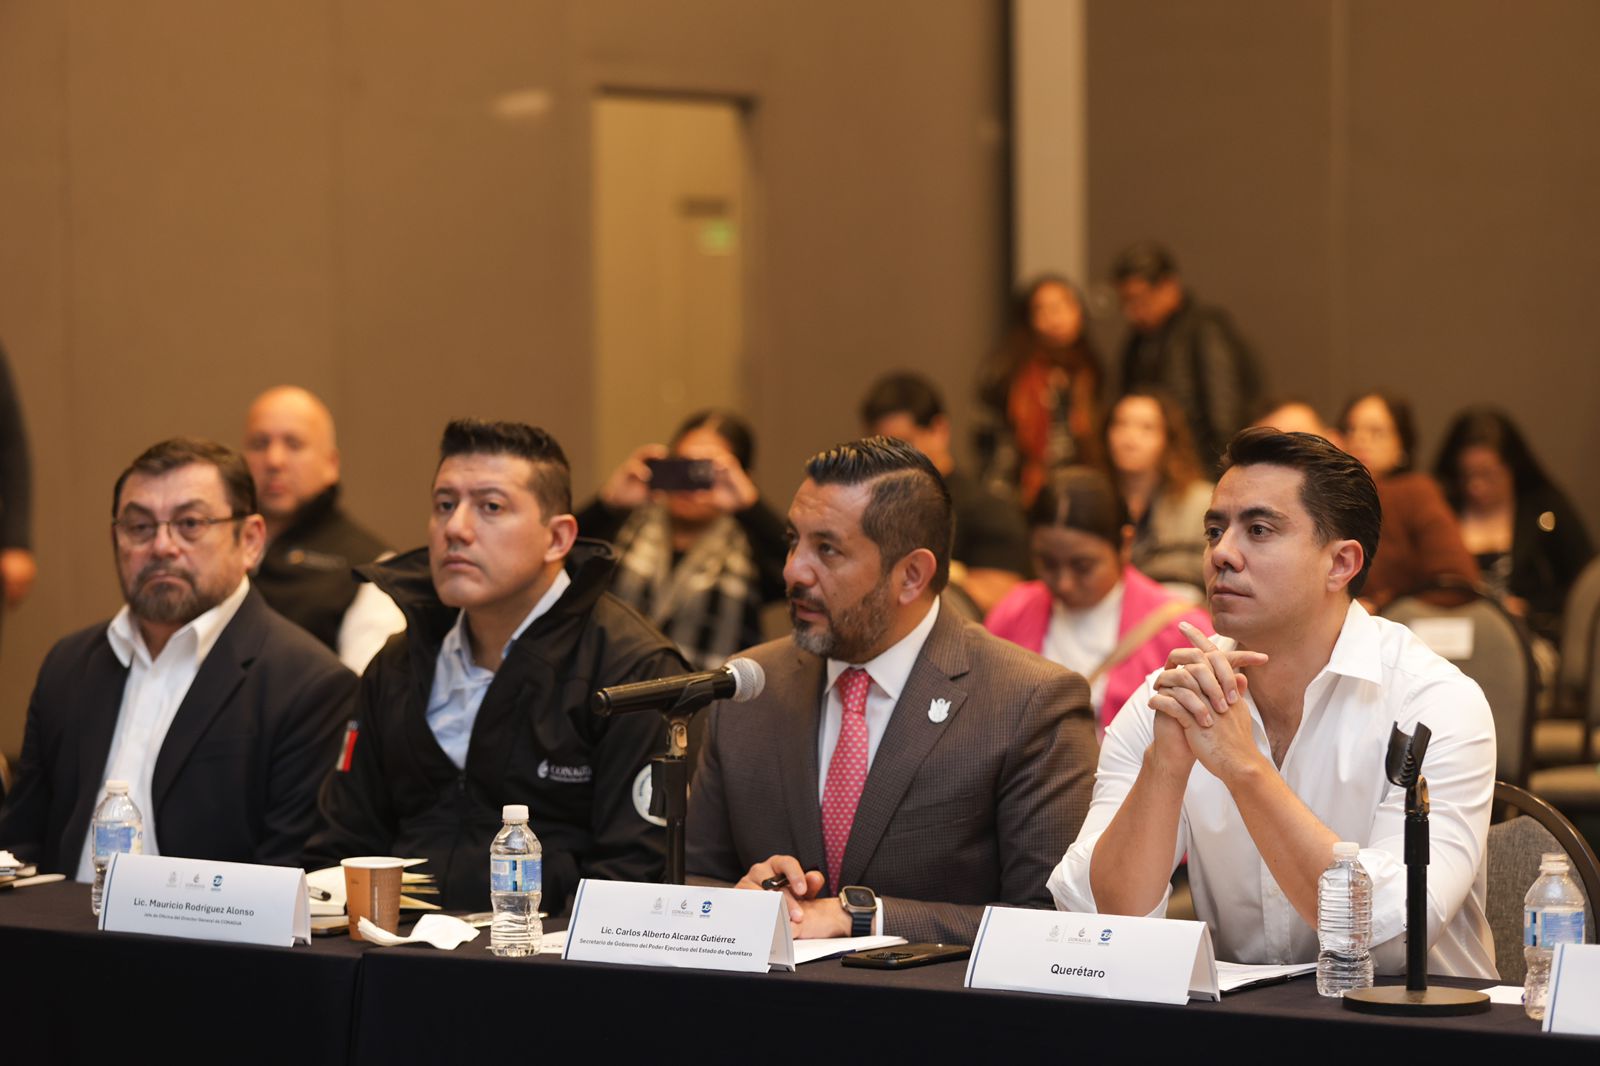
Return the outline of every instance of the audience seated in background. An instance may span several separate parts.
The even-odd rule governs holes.
[[[737,650],[761,641],[760,607],[784,599],[782,569],[787,548],[781,519],[763,501],[750,477],[755,443],[749,425],[732,413],[710,410],[691,415],[674,433],[669,445],[643,444],[611,474],[596,499],[577,514],[581,534],[612,542],[618,556],[611,591],[667,633],[695,669],[717,669]],[[671,458],[699,462],[697,487],[655,485],[651,461]]]
[[[1570,587],[1595,552],[1582,519],[1565,494],[1548,477],[1515,425],[1502,410],[1476,407],[1460,413],[1447,431],[1434,474],[1460,521],[1462,540],[1479,565],[1485,585],[1514,613],[1526,619],[1535,633],[1552,642],[1559,641],[1563,608]]]
[[[1203,517],[1214,487],[1201,476],[1199,463],[1188,436],[1188,427],[1176,405],[1164,392],[1139,390],[1122,397],[1111,408],[1104,431],[1108,466],[1128,509],[1135,530],[1131,553],[1132,564],[1148,577],[1160,583],[1190,588],[1196,600],[1203,581]]]
[[[1130,565],[1131,530],[1125,507],[1107,473],[1089,467],[1069,467],[1055,473],[1038,494],[1027,515],[1036,579],[1016,587],[989,615],[984,623],[990,631],[1086,676],[1102,729],[1152,671],[1160,667],[1173,649],[1189,644],[1176,623],[1183,620],[1210,634],[1210,618],[1190,601],[1173,595]]]
[[[1103,367],[1085,328],[1084,301],[1074,286],[1063,277],[1045,274],[1025,285],[1015,303],[1012,326],[1000,345],[986,358],[980,373],[978,393],[983,419],[976,437],[981,467],[980,480],[996,491],[1018,496],[1026,507],[1051,469],[1062,465],[1097,461],[1098,442],[1095,438],[1104,383]]]
[[[1129,331],[1122,354],[1120,387],[1124,393],[1143,388],[1165,389],[1182,405],[1192,441],[1208,475],[1227,440],[1245,424],[1263,392],[1262,370],[1226,310],[1197,302],[1185,287],[1172,253],[1158,243],[1144,242],[1128,248],[1116,258],[1112,273]]]
[[[1477,584],[1479,568],[1462,541],[1459,525],[1437,484],[1425,474],[1413,472],[1417,440],[1410,405],[1400,398],[1373,391],[1351,399],[1339,416],[1346,450],[1364,464],[1376,482],[1383,512],[1382,534],[1362,596],[1364,602],[1379,612],[1394,599],[1439,584]],[[1430,600],[1453,602],[1447,594],[1427,594]]]
[[[116,481],[111,539],[126,605],[112,618],[60,640],[45,657],[30,703],[15,784],[0,810],[0,846],[48,871],[93,881],[91,816],[107,779],[125,780],[143,817],[143,853],[240,862],[296,866],[315,819],[317,791],[336,755],[339,732],[349,718],[356,679],[323,644],[270,609],[246,576],[262,554],[265,532],[249,470],[240,455],[214,442],[179,438],[155,444],[134,460]]]
[[[993,636],[942,607],[938,597],[948,573],[951,515],[949,496],[929,459],[906,442],[879,437],[838,446],[813,457],[788,513],[793,545],[786,567],[794,634],[750,651],[766,672],[765,689],[754,701],[712,706],[688,810],[687,867],[689,874],[754,890],[774,875],[786,876],[790,919],[798,937],[830,937],[880,932],[919,941],[971,942],[986,903],[1035,906],[1049,902],[1043,879],[1080,824],[1089,794],[1095,742],[1086,686],[1078,676]]]
[[[1368,614],[1356,601],[1378,538],[1381,511],[1372,478],[1355,460],[1318,436],[1249,429],[1234,439],[1207,518],[1207,599],[1220,636],[1213,642],[1195,632],[1119,713],[1104,736],[1090,816],[1049,882],[1059,908],[1076,912],[1163,916],[1173,871],[1186,854],[1195,911],[1210,927],[1219,959],[1247,963],[1309,963],[1317,957],[1317,885],[1337,841],[1355,841],[1372,883],[1371,949],[1378,974],[1401,973],[1405,960],[1407,891],[1404,790],[1386,781],[1384,769],[1393,726],[1412,734],[1421,723],[1433,730],[1427,756],[1432,842],[1425,921],[1409,932],[1429,940],[1428,973],[1493,979],[1494,947],[1485,915],[1487,837],[1495,774],[1495,724],[1480,688],[1400,625]]]
[[[391,552],[377,537],[348,518],[340,506],[340,460],[331,413],[318,398],[303,388],[284,386],[264,391],[251,405],[246,420],[243,452],[255,482],[267,537],[266,550],[252,578],[255,586],[274,609],[310,632],[338,655],[358,675],[391,635],[404,627],[404,617],[392,601],[373,585],[356,581],[352,568]]]
[[[358,570],[385,590],[407,614],[407,630],[375,656],[360,683],[358,731],[321,792],[322,825],[305,847],[311,865],[329,865],[349,856],[387,854],[426,858],[446,909],[483,910],[489,906],[488,853],[506,803],[526,803],[543,849],[543,908],[553,914],[564,912],[581,877],[657,881],[664,869],[665,833],[647,815],[649,760],[666,749],[665,728],[653,713],[601,718],[588,709],[597,688],[681,674],[685,661],[662,635],[607,592],[614,556],[604,542],[581,539],[570,506],[570,470],[559,444],[543,431],[524,424],[459,420],[446,426],[432,486],[428,546]]]
[[[1028,567],[1026,535],[1021,513],[1013,499],[1000,496],[957,467],[951,449],[952,431],[939,393],[927,379],[912,373],[894,373],[878,380],[863,399],[860,411],[862,426],[869,435],[882,435],[907,441],[927,456],[943,477],[952,501],[955,527],[951,558],[951,582],[966,592],[981,613],[988,611],[1024,577]]]

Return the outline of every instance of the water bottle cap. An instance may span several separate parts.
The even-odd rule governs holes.
[[[1360,849],[1359,843],[1346,841],[1336,842],[1333,848],[1333,855],[1335,859],[1354,858],[1358,856]]]
[[[503,806],[502,812],[503,822],[526,822],[529,817],[529,810],[527,806],[522,804],[509,804]]]
[[[118,779],[112,779],[106,781],[106,791],[109,793],[126,793],[131,789],[128,781]]]
[[[1540,873],[1565,872],[1571,868],[1568,856],[1564,853],[1544,853],[1541,857]]]

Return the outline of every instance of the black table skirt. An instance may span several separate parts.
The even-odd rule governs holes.
[[[97,932],[89,911],[87,886],[61,884],[0,893],[0,1055],[12,1062],[114,1062],[144,1045],[162,1062],[217,1064],[238,1062],[428,1064],[516,1061],[584,1063],[620,1055],[628,1061],[780,1063],[992,1061],[1167,1061],[1406,1063],[1525,1066],[1600,1062],[1600,1039],[1547,1036],[1515,1006],[1493,1006],[1487,1014],[1436,1021],[1360,1016],[1317,994],[1311,977],[1226,996],[1222,1002],[1164,1006],[963,989],[964,963],[948,963],[896,973],[846,968],[835,960],[801,966],[799,972],[756,975],[574,963],[551,956],[511,960],[489,956],[486,935],[448,954],[425,947],[376,949],[339,936],[292,948],[266,948]]]
[[[189,1066],[220,1066],[234,1062],[348,1063],[352,1047],[359,968],[364,946],[343,936],[291,948],[262,947],[97,931],[86,885],[65,882],[0,892],[0,966],[5,974],[0,995],[0,1061],[20,1063],[130,1062],[146,1058]]]

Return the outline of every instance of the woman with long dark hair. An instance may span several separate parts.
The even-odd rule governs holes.
[[[1525,618],[1536,633],[1557,641],[1567,592],[1595,551],[1581,517],[1563,492],[1551,481],[1511,419],[1502,410],[1481,407],[1463,411],[1451,423],[1435,466],[1435,475],[1460,523],[1464,545],[1476,558],[1486,586],[1514,613]]]

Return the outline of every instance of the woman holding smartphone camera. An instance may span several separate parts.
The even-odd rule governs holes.
[[[753,433],[742,419],[728,411],[706,410],[691,415],[675,432],[669,445],[643,444],[609,476],[597,499],[577,514],[580,534],[612,541],[619,559],[611,591],[642,613],[672,639],[696,670],[715,669],[738,651],[761,642],[760,611],[765,604],[784,599],[783,569],[787,550],[783,520],[764,503],[748,474],[754,454]]]

